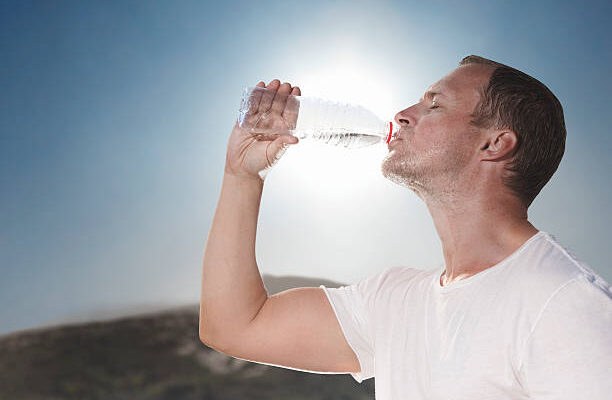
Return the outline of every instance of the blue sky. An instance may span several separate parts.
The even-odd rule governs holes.
[[[227,140],[245,86],[277,78],[301,86],[303,94],[359,103],[386,117],[417,101],[426,88],[454,68],[463,56],[475,53],[515,67],[543,81],[564,105],[568,134],[565,155],[557,172],[529,210],[532,224],[552,234],[608,281],[612,280],[612,269],[607,256],[612,198],[609,175],[611,142],[607,120],[611,100],[610,5],[605,2],[448,2],[336,1],[282,2],[16,2],[2,3],[0,33],[2,84],[0,167],[0,333],[51,323],[90,310],[149,304],[185,304],[198,302],[203,248],[216,205],[222,177]],[[318,277],[351,283],[397,264],[431,269],[443,261],[440,243],[426,208],[413,193],[382,178],[379,166],[386,150],[377,146],[352,151],[303,142],[289,150],[265,181],[257,243],[257,258],[261,273]]]

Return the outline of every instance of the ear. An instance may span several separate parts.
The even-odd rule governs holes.
[[[486,133],[484,137],[484,141],[480,148],[481,160],[486,161],[499,161],[510,158],[513,154],[518,142],[518,137],[514,131],[506,129],[506,130],[491,131]]]

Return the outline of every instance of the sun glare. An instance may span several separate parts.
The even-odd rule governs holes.
[[[367,68],[364,62],[360,60],[344,60],[340,62],[334,62],[323,68],[311,70],[301,75],[299,85],[302,90],[302,95],[307,96],[321,97],[330,100],[359,104],[369,109],[384,119],[392,118],[394,114],[392,92],[392,85],[382,72]]]
[[[325,190],[331,193],[348,193],[362,191],[366,176],[375,179],[380,176],[380,163],[387,151],[386,145],[381,143],[362,148],[352,149],[320,143],[306,139],[291,148],[275,168],[276,179],[289,179],[298,183],[301,190]],[[329,100],[362,105],[376,114],[384,120],[390,120],[394,114],[390,79],[381,71],[375,71],[369,63],[350,56],[349,54],[336,54],[336,60],[331,60],[322,67],[320,62],[315,66],[309,65],[308,70],[295,74],[300,80],[293,83],[301,88],[303,96],[317,97]]]

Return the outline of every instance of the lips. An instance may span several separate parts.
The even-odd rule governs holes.
[[[392,147],[393,144],[398,142],[402,140],[401,138],[397,137],[395,139],[391,140],[388,144],[388,148]]]

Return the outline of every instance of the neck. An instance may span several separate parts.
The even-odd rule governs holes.
[[[441,283],[445,285],[457,280],[465,279],[495,265],[510,255],[538,231],[527,219],[527,210],[515,197],[501,191],[496,196],[487,195],[479,196],[473,192],[466,196],[458,196],[456,193],[441,200],[425,199],[438,234],[441,240],[445,262],[445,272]]]

